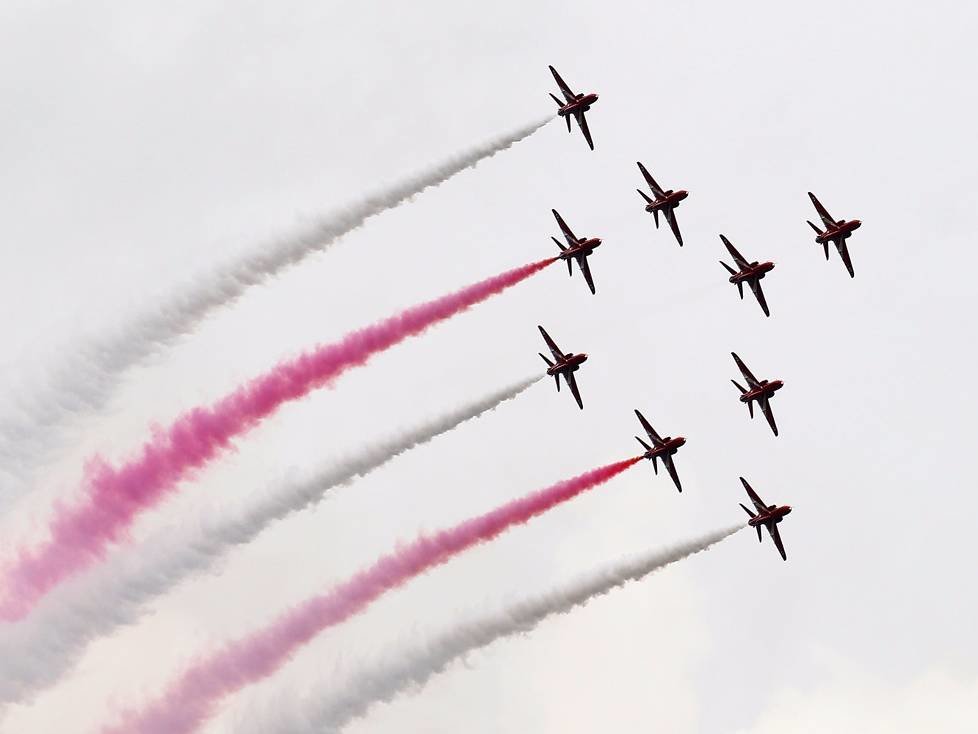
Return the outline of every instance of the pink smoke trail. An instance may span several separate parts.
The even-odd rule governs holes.
[[[363,365],[370,357],[523,281],[555,261],[551,258],[510,270],[437,299],[410,308],[387,319],[351,333],[338,342],[322,346],[283,363],[232,392],[212,406],[193,409],[175,421],[167,430],[157,430],[136,458],[116,469],[97,457],[88,465],[84,497],[74,504],[58,503],[49,524],[50,537],[38,547],[21,550],[16,559],[9,563],[3,581],[4,597],[0,605],[0,618],[12,621],[27,615],[39,599],[60,582],[102,559],[109,544],[121,539],[140,513],[156,505],[193,471],[204,466],[229,447],[232,439],[250,430],[286,402],[295,400],[322,386],[352,367]]]
[[[217,706],[228,695],[277,671],[304,645],[325,629],[341,623],[361,611],[385,593],[474,546],[492,539],[514,525],[522,524],[554,507],[606,482],[641,460],[635,457],[586,472],[510,502],[492,511],[430,536],[422,536],[413,543],[380,559],[326,594],[314,597],[281,615],[270,624],[247,637],[229,644],[209,657],[201,659],[186,670],[159,699],[139,711],[124,712],[122,721],[105,727],[104,734],[184,734],[195,731],[214,713]]]

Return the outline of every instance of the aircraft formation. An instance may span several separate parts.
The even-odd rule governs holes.
[[[719,238],[735,265],[720,261],[743,300],[745,285],[750,289],[765,316],[770,317],[771,313],[761,285],[762,279],[776,268],[773,261],[747,260],[723,233]],[[749,416],[753,419],[755,404],[764,417],[775,437],[779,435],[771,404],[773,397],[785,384],[781,379],[758,379],[736,353],[730,353],[747,387],[731,379],[738,391],[740,402],[747,405]],[[828,261],[830,243],[837,250],[850,277],[854,277],[854,270],[846,241],[861,224],[860,220],[834,219],[815,195],[807,192],[822,224],[822,229],[812,222],[807,222],[816,233],[815,242],[821,245]],[[660,213],[668,224],[679,246],[684,245],[675,211],[690,193],[685,190],[663,189],[642,162],[636,163],[651,193],[636,189],[645,203],[645,211],[651,214],[658,230]],[[678,490],[682,492],[681,482],[673,458],[686,442],[684,437],[660,436],[641,412],[636,409],[635,413],[649,440],[636,437],[645,451],[643,458],[651,461],[656,475],[660,459]],[[575,120],[590,149],[596,148],[585,115],[600,98],[596,93],[575,93],[551,65],[551,73],[564,99],[550,95],[558,105],[558,115],[566,120],[568,132],[572,132],[571,117]],[[597,237],[577,237],[557,211],[552,212],[567,244],[552,238],[561,250],[559,257],[567,262],[569,275],[573,272],[572,261],[576,261],[591,293],[597,293],[587,259],[603,241]],[[750,515],[749,526],[757,528],[758,540],[762,540],[762,526],[766,529],[783,560],[788,560],[777,525],[793,510],[788,506],[766,505],[742,476],[741,481],[755,511],[740,505]],[[559,392],[561,374],[579,407],[583,410],[583,401],[574,375],[588,358],[586,354],[564,353],[542,327],[538,327],[553,356],[553,361],[541,354],[548,367],[547,374],[554,376]]]

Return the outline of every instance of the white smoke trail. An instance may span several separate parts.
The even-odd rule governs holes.
[[[106,563],[51,594],[24,621],[0,627],[0,704],[23,702],[48,685],[53,684],[74,665],[90,642],[140,618],[148,609],[148,603],[193,574],[203,571],[235,547],[250,541],[275,522],[318,503],[329,489],[354,481],[413,448],[430,441],[518,396],[544,376],[533,376],[373,446],[307,480],[274,490],[237,515],[224,514],[218,522],[177,533],[170,529],[147,540],[139,548],[117,554]]]
[[[743,523],[661,550],[648,553],[591,573],[571,584],[454,628],[407,651],[399,651],[375,665],[361,670],[324,699],[308,700],[285,707],[280,700],[271,710],[239,720],[236,731],[266,734],[324,734],[336,732],[363,715],[376,703],[390,701],[406,690],[418,691],[434,676],[446,670],[451,663],[476,650],[503,638],[530,631],[549,617],[568,612],[631,581],[636,581],[664,567],[707,549],[743,528]]]
[[[437,165],[380,190],[347,207],[327,214],[310,228],[270,242],[200,278],[143,317],[123,326],[112,337],[82,346],[75,354],[61,362],[41,389],[29,392],[18,406],[10,395],[5,397],[5,408],[15,413],[0,424],[0,503],[6,504],[28,489],[34,473],[63,442],[66,428],[78,418],[98,412],[107,405],[125,373],[194,330],[208,315],[238,299],[247,289],[264,282],[326,248],[374,216],[399,205],[525,139],[553,119],[551,115],[451,157]]]

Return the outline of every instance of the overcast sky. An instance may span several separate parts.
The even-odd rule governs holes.
[[[975,731],[978,727],[978,609],[973,540],[978,504],[970,461],[975,433],[976,169],[975,9],[960,3],[780,2],[635,4],[533,2],[459,3],[7,2],[0,4],[0,310],[5,411],[16,411],[70,353],[142,313],[190,279],[371,190],[548,112],[551,62],[575,89],[602,95],[589,115],[596,151],[554,122],[514,148],[380,218],[206,322],[196,334],[129,376],[105,413],[82,421],[39,475],[35,492],[0,518],[4,551],[37,534],[51,499],[76,492],[86,458],[96,452],[118,461],[139,446],[150,427],[221,394],[287,356],[420,300],[554,252],[552,206],[578,231],[605,239],[591,261],[598,295],[555,267],[283,410],[134,529],[134,537],[203,519],[356,450],[357,446],[521,379],[543,367],[536,324],[544,324],[563,348],[592,355],[578,374],[585,411],[545,381],[494,413],[413,453],[267,533],[215,570],[165,596],[143,622],[93,646],[70,678],[0,720],[3,732],[91,731],[115,705],[137,703],[172,677],[186,659],[258,626],[289,605],[318,593],[419,531],[445,526],[561,478],[635,453],[636,407],[663,433],[688,437],[676,460],[685,492],[643,463],[605,487],[432,572],[315,641],[279,674],[235,697],[205,731],[232,732],[243,717],[289,703],[294,690],[327,691],[374,656],[632,553],[724,526],[742,515],[741,474],[768,500],[796,508],[781,526],[789,562],[748,533],[523,637],[478,652],[421,691],[375,710],[350,732],[586,732]],[[809,189],[837,216],[864,221],[850,242],[856,278],[812,241]],[[772,317],[725,282],[721,231],[749,258],[777,262],[764,284]],[[642,210],[637,159],[666,187],[691,191],[678,213],[686,245],[682,248]],[[785,380],[773,404],[781,437],[737,403],[733,349],[761,376]]]

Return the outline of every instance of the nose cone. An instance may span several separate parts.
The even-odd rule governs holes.
[[[581,359],[580,361],[582,362],[582,363],[587,361],[588,359],[588,354],[584,353],[583,353],[580,355]]]
[[[599,99],[599,95],[595,93],[592,93],[592,98],[595,102]]]
[[[681,190],[679,193],[677,198],[681,201],[687,198],[688,194],[689,193],[685,190]]]
[[[675,439],[676,441],[677,447],[681,447],[681,446],[685,445],[686,441],[685,437],[680,436]]]
[[[600,238],[594,238],[593,241],[593,246],[596,247],[600,246],[602,243],[602,239]]]
[[[860,228],[862,224],[860,220],[853,220],[852,227],[853,230]]]
[[[784,513],[786,515],[791,513],[792,511],[792,507],[790,506],[785,506]]]

